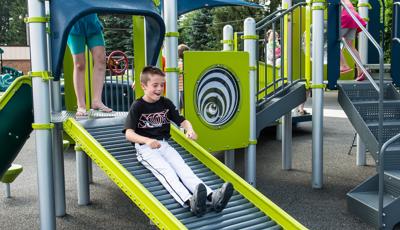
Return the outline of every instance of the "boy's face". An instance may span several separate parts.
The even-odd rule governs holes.
[[[146,101],[151,102],[155,102],[159,100],[163,93],[165,84],[165,77],[162,76],[157,74],[156,74],[149,76],[149,81],[145,84],[142,83],[141,85],[144,91],[144,94]]]

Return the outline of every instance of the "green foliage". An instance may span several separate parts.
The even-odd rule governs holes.
[[[104,29],[104,34],[107,54],[115,50],[120,50],[126,53],[126,55],[131,56],[133,55],[133,41],[132,16],[128,15],[103,15],[99,17],[103,21]]]
[[[11,1],[5,0],[0,0],[0,45],[27,45],[26,36],[26,26],[23,19],[27,13],[27,8],[25,0],[15,0]]]
[[[181,17],[179,23],[179,33],[180,31],[179,43],[185,43],[193,50],[221,50],[222,44],[221,45],[223,27],[228,24],[232,25],[235,31],[243,31],[243,21],[248,17],[253,17],[257,21],[268,14],[268,11],[246,7],[218,7],[218,8],[198,10],[187,14]],[[271,3],[270,8],[274,7],[275,10],[277,4],[275,0],[274,3]]]
[[[385,49],[384,51],[385,63],[390,63],[391,55],[391,48],[392,28],[392,16],[393,4],[393,0],[384,0],[385,2],[385,13],[384,18],[385,16],[384,35],[384,45]]]
[[[192,49],[197,50],[206,50],[211,49],[216,46],[213,40],[211,27],[213,20],[213,18],[211,14],[211,10],[207,9],[203,9],[196,11],[189,14],[186,19],[182,21],[182,26],[179,31],[182,36],[181,37],[180,43],[185,43],[189,45]]]

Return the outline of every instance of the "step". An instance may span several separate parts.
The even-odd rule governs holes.
[[[364,67],[371,70],[379,70],[380,66],[380,64],[365,64]],[[389,63],[385,63],[384,66],[384,70],[390,70],[391,68],[391,64]]]
[[[359,217],[366,222],[376,227],[378,224],[378,207],[379,203],[378,198],[378,191],[366,191],[368,192],[363,192],[347,193],[347,200],[348,210],[352,213]],[[396,200],[392,196],[388,194],[384,194],[384,207],[388,206],[391,203]]]
[[[304,83],[300,82],[293,85],[287,89],[283,92],[278,93],[273,99],[266,103],[257,107],[256,123],[257,125],[257,137],[263,128],[268,126],[275,121],[285,114],[291,112],[291,110],[306,100],[306,92],[305,88]]]
[[[356,82],[358,83],[352,82],[354,83],[347,83],[339,84],[339,87],[346,95],[352,102],[359,101],[366,101],[377,100],[379,99],[379,95],[378,93],[370,82]],[[384,100],[400,100],[400,95],[396,90],[392,84],[388,82],[384,82]]]
[[[378,174],[371,177],[358,186],[347,194],[347,202],[348,210],[362,219],[373,226],[377,227],[378,223],[378,208],[379,204],[378,185]],[[397,199],[397,196],[392,194],[388,184],[387,180],[385,180],[385,191],[383,197],[383,211],[385,214],[384,222],[386,226],[390,229],[400,221],[400,212],[398,212],[400,205],[400,199]]]
[[[399,133],[400,133],[400,120],[397,120],[393,121],[384,121],[383,123],[382,138],[382,144]],[[378,141],[379,126],[379,123],[377,122],[371,122],[367,123],[367,125],[370,130],[373,134]],[[400,143],[400,140],[397,141],[393,143],[395,145],[399,143]]]
[[[394,197],[399,199],[400,195],[400,170],[388,170],[384,172],[386,173],[385,174],[384,178],[385,182],[385,190]]]
[[[385,80],[389,80],[393,79],[391,77],[391,73],[389,72],[384,72],[383,75],[383,79]],[[378,80],[380,79],[380,75],[379,72],[373,72],[371,73],[370,73],[373,79]]]
[[[354,105],[357,110],[365,122],[378,122],[379,118],[379,105],[378,101],[374,100],[372,101],[363,101],[353,102]],[[392,101],[384,101],[383,106],[383,117],[385,121],[389,120],[390,121],[400,120],[400,100],[394,100]]]

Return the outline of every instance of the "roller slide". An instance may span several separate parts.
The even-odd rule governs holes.
[[[33,115],[32,89],[31,84],[31,79],[28,77],[19,77],[12,83],[5,93],[0,96],[0,144],[1,148],[0,155],[0,178],[7,170],[20,151],[32,131]]]
[[[126,141],[121,131],[123,127],[124,118],[111,118],[88,120],[79,122],[71,118],[64,122],[64,129],[82,148],[92,159],[149,218],[159,229],[300,229],[306,229],[303,226],[229,169],[196,143],[188,139],[176,128],[172,126],[171,133],[172,137],[170,143],[181,155],[186,162],[203,181],[213,189],[219,188],[224,181],[229,181],[234,185],[235,191],[226,208],[220,213],[210,211],[200,218],[193,216],[189,209],[180,206],[149,171],[137,161],[134,147]]]

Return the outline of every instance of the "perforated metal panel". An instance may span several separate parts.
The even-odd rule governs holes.
[[[338,100],[349,119],[368,148],[373,157],[377,160],[379,149],[378,137],[379,127],[379,111],[378,94],[371,84],[359,83],[353,84],[343,84],[339,85],[339,96]],[[390,229],[397,223],[400,217],[398,210],[400,207],[400,200],[397,199],[400,193],[400,173],[398,170],[400,167],[400,140],[390,146],[386,151],[384,157],[385,166],[383,199],[384,199],[383,211],[386,215],[383,221],[387,228]],[[378,173],[355,188],[347,194],[349,211],[355,214],[367,222],[378,228]],[[384,89],[383,118],[382,137],[383,143],[400,132],[400,95],[391,84],[385,84]]]
[[[380,105],[376,102],[364,102],[362,103],[355,103],[354,105],[355,107],[362,117],[364,121],[368,123],[373,122],[378,122],[379,118],[378,119],[379,110],[378,105]],[[384,108],[383,112],[384,120],[387,121],[391,121],[400,120],[400,101],[395,101],[391,102],[385,102],[383,108]]]
[[[376,102],[379,98],[378,92],[376,91],[370,83],[357,83],[353,84],[341,84],[340,86],[345,92],[349,99],[354,102],[357,101],[372,101],[376,100]],[[390,84],[386,83],[384,86],[384,100],[399,100],[400,98],[399,94],[397,92],[394,87]]]
[[[87,131],[124,167],[152,193],[159,201],[189,229],[282,229],[277,224],[246,199],[242,195],[235,191],[227,206],[221,213],[217,213],[211,210],[207,210],[207,213],[202,217],[198,218],[191,213],[188,207],[185,208],[175,201],[172,196],[168,193],[157,179],[153,176],[151,172],[139,163],[136,157],[134,146],[126,141],[122,131],[123,127],[122,123],[113,125],[104,125],[96,127],[86,127]],[[213,189],[219,188],[223,182],[218,176],[206,167],[192,155],[171,139],[168,143],[177,150],[185,161],[195,173],[200,178],[209,186]]]

